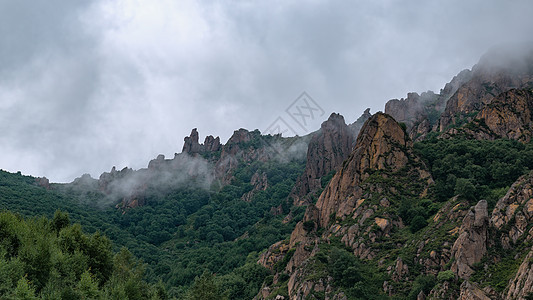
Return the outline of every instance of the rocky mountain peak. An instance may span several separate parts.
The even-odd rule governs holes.
[[[455,124],[463,119],[470,121],[474,118],[471,117],[492,101],[497,96],[511,89],[531,88],[533,85],[533,51],[531,47],[527,48],[497,47],[486,53],[472,69],[471,76],[468,81],[461,85],[448,101],[445,109],[440,119],[440,132],[445,131],[451,125]]]
[[[407,147],[412,145],[404,129],[390,116],[379,112],[370,118],[362,129],[356,143],[356,149],[354,149],[354,155],[360,155],[362,164],[360,170],[363,171],[363,168],[378,169],[383,169],[390,167],[395,171],[402,167],[406,164],[406,153],[399,151],[395,153],[390,151],[397,146]]]
[[[307,152],[307,161],[305,170],[298,180],[291,194],[296,205],[303,205],[308,203],[310,199],[309,194],[321,188],[321,178],[336,170],[348,156],[352,149],[352,146],[355,140],[355,135],[345,122],[344,117],[337,113],[332,113],[328,119],[321,124],[321,128],[311,139]]]
[[[487,243],[489,219],[487,207],[488,207],[487,201],[481,200],[470,210],[464,218],[461,227],[459,231],[459,235],[452,248],[452,255],[454,259],[451,270],[461,278],[468,279],[473,272],[473,265],[481,261],[487,250]]]
[[[247,142],[251,140],[252,138],[251,132],[245,129],[241,128],[239,130],[235,130],[233,134],[227,142],[226,145],[237,144]]]
[[[190,136],[184,138],[184,145],[182,151],[182,152],[189,153],[198,153],[200,149],[200,146],[198,142],[199,140],[199,135],[196,127],[191,132]]]
[[[337,113],[332,113],[327,120],[322,123],[321,125],[321,129],[323,130],[334,129],[342,127],[346,125],[344,117],[341,114]]]
[[[185,137],[183,146],[182,153],[194,154],[198,153],[213,152],[219,151],[221,148],[220,138],[218,137],[215,138],[211,135],[206,137],[203,144],[199,144],[199,135],[196,127],[191,132],[190,136]]]
[[[369,177],[368,170],[386,170],[395,172],[407,166],[409,160],[418,160],[412,152],[412,143],[403,128],[389,115],[378,112],[365,123],[358,136],[355,148],[348,159],[337,172],[318,200],[316,206],[320,212],[320,225],[326,227],[332,215],[342,217],[351,213],[363,195],[362,182]],[[429,173],[424,170],[418,171],[420,177],[430,179]]]
[[[533,131],[533,90],[529,89],[512,89],[501,94],[496,97],[480,111],[472,122],[467,127],[462,129],[478,139],[487,139],[504,138],[517,140],[526,143],[530,141]]]
[[[365,259],[374,259],[377,250],[372,245],[379,239],[386,239],[395,229],[404,227],[401,220],[388,214],[387,208],[399,205],[398,200],[388,200],[385,196],[393,188],[386,184],[382,185],[379,179],[376,181],[368,180],[372,174],[376,178],[395,180],[400,172],[412,182],[416,182],[416,186],[409,190],[410,197],[419,197],[424,194],[432,180],[424,165],[413,152],[412,143],[404,129],[389,115],[379,112],[370,117],[363,125],[354,148],[346,160],[340,165],[335,174],[320,196],[316,204],[308,206],[302,220],[295,227],[288,242],[279,244],[262,255],[260,261],[266,266],[280,259],[276,252],[283,253],[289,248],[294,251],[284,270],[290,274],[288,289],[291,299],[300,299],[297,295],[309,295],[309,288],[316,285],[307,279],[311,271],[307,268],[318,251],[320,243],[327,242],[334,236],[339,237],[342,243],[353,250],[355,256]],[[399,258],[398,278],[407,276],[408,268],[403,266]],[[392,193],[400,192],[395,189]]]

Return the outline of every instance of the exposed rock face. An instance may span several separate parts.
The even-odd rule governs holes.
[[[444,104],[446,104],[446,101],[454,95],[460,87],[471,79],[473,74],[471,70],[465,69],[455,76],[452,79],[449,83],[448,82],[442,90],[441,88],[440,95],[445,98]],[[442,107],[443,110],[446,107]]]
[[[45,189],[49,190],[51,188],[49,180],[45,177],[39,177],[35,179],[38,186],[44,187]]]
[[[403,227],[402,222],[382,209],[391,206],[390,201],[384,197],[374,202],[364,198],[369,189],[379,194],[381,188],[365,182],[372,172],[386,172],[379,176],[391,176],[400,170],[407,172],[416,181],[422,184],[418,187],[420,194],[433,180],[418,157],[412,151],[412,144],[404,130],[390,115],[378,113],[367,120],[361,130],[355,147],[349,157],[338,170],[318,200],[316,205],[309,205],[302,221],[297,224],[291,235],[289,246],[294,250],[294,254],[287,265],[286,270],[291,275],[288,286],[291,299],[303,299],[316,287],[321,287],[329,281],[323,277],[321,282],[306,279],[312,274],[312,269],[306,268],[319,248],[320,242],[329,240],[333,236],[340,237],[342,242],[352,249],[355,256],[366,259],[372,259],[377,255],[372,245],[380,238],[387,238],[394,227]],[[399,258],[392,271],[397,281],[408,277],[409,267]],[[318,228],[324,229],[322,236],[317,236]],[[350,219],[347,226],[341,222],[345,219]],[[340,296],[340,294],[331,293],[329,297]]]
[[[144,192],[147,188],[146,181],[141,181],[137,173],[131,169],[126,167],[119,171],[118,172],[114,166],[109,173],[102,173],[98,181],[99,188],[101,192],[114,198],[118,198],[122,199],[120,204],[116,207],[127,208],[132,208],[144,205]]]
[[[298,179],[291,194],[294,199],[294,205],[303,205],[309,203],[309,193],[317,190],[321,188],[321,178],[331,172],[336,170],[348,156],[350,153],[355,139],[355,135],[345,122],[344,117],[339,114],[332,113],[326,122],[322,123],[320,131],[313,136],[308,146],[306,167],[303,174]]]
[[[256,172],[252,177],[250,183],[253,187],[253,189],[247,193],[242,196],[242,200],[247,201],[245,202],[250,202],[252,198],[258,191],[265,190],[268,188],[268,179],[266,173],[260,173]]]
[[[393,99],[387,102],[385,106],[385,113],[390,115],[397,121],[406,124],[409,129],[413,127],[414,124],[418,122],[425,117],[426,114],[427,104],[436,100],[438,96],[432,92],[427,92],[420,95],[417,93],[408,93],[407,98],[398,100],[399,99]]]
[[[97,187],[98,185],[98,180],[91,177],[91,175],[86,173],[87,174],[84,174],[80,177],[76,178],[72,183],[72,185],[76,186],[91,187]]]
[[[165,159],[165,155],[159,155],[154,159],[150,161],[147,168],[134,171],[135,170],[126,167],[119,171],[114,167],[108,172],[101,173],[96,185],[90,177],[75,180],[72,184],[75,187],[83,187],[87,190],[96,189],[108,197],[107,201],[111,202],[121,201],[116,207],[121,209],[132,208],[144,205],[146,192],[149,187],[156,188],[161,191],[165,191],[189,184],[193,184],[199,188],[206,188],[210,186],[213,179],[213,165],[201,156],[192,156],[187,153],[176,154],[173,159]]]
[[[182,152],[191,153],[196,153],[200,152],[199,135],[196,127],[191,132],[190,136],[184,138],[184,145],[182,151]]]
[[[527,231],[528,226],[533,220],[533,172],[519,178],[511,187],[505,196],[498,201],[492,213],[490,225],[501,231],[506,225],[509,230],[502,233],[500,242],[505,249],[509,249],[515,245],[520,239],[525,237],[528,241],[533,238],[533,230]]]
[[[364,124],[372,115],[370,112],[370,108],[367,108],[359,118],[353,123],[348,125],[351,131],[353,136],[354,136],[352,148],[351,151],[355,146],[356,141],[359,133]]]
[[[352,213],[362,195],[362,188],[358,185],[368,177],[368,170],[388,170],[395,172],[406,166],[410,157],[414,160],[418,160],[412,152],[412,144],[405,132],[391,116],[381,113],[377,113],[365,123],[358,137],[356,146],[349,158],[335,175],[318,200],[316,206],[320,212],[319,223],[321,227],[327,227],[331,214],[341,217]],[[431,180],[428,172],[420,169],[420,176]]]
[[[459,232],[459,236],[452,247],[452,255],[455,259],[450,269],[461,278],[468,279],[474,271],[473,272],[472,266],[481,260],[487,251],[487,245],[488,225],[489,221],[487,207],[487,202],[484,200],[480,200],[478,204],[471,209],[464,218]]]
[[[240,162],[266,161],[272,158],[276,154],[264,147],[254,147],[246,146],[245,144],[255,138],[259,138],[260,132],[257,130],[251,132],[242,128],[235,131],[226,144],[222,146],[220,157],[217,161],[215,167],[215,176],[224,183],[230,182],[232,178],[231,171],[235,169]]]
[[[416,252],[414,260],[422,267],[422,273],[429,275],[437,276],[439,272],[448,270],[450,261],[452,256],[452,247],[458,236],[462,222],[465,216],[470,210],[470,204],[465,200],[461,200],[457,196],[448,200],[433,217],[429,225],[429,229],[423,232],[416,244]],[[444,295],[450,295],[446,289],[446,286],[442,286],[431,292],[435,295],[429,295],[429,299],[445,299]],[[436,236],[435,233],[441,230],[446,227],[446,236]],[[454,296],[456,300],[458,293]]]
[[[485,293],[485,292],[478,287],[474,284],[473,284],[468,281],[464,281],[460,288],[462,290],[458,299],[463,300],[492,300]]]
[[[271,270],[275,270],[274,269],[275,264],[282,260],[287,253],[289,249],[289,244],[283,241],[279,241],[269,247],[267,251],[260,255],[258,263],[267,268]]]
[[[134,171],[131,169],[126,167],[119,171],[117,171],[115,166],[113,166],[110,172],[105,172],[100,175],[99,180],[98,182],[100,191],[104,192],[105,193],[109,193],[113,192],[111,190],[112,186],[110,184],[115,180],[124,178],[131,174]]]
[[[529,51],[516,50],[503,48],[499,48],[491,50],[481,58],[479,62],[472,70],[472,75],[471,79],[460,87],[447,103],[446,108],[440,119],[440,131],[445,131],[449,125],[454,124],[458,121],[458,118],[465,118],[469,121],[473,118],[468,115],[478,112],[487,104],[500,94],[514,88],[524,88],[531,87],[533,83],[533,52]]]
[[[167,191],[187,185],[193,185],[199,188],[210,188],[213,180],[218,179],[221,184],[228,184],[233,178],[232,171],[240,165],[259,161],[264,162],[273,159],[277,159],[285,161],[302,160],[307,150],[308,139],[299,137],[283,138],[279,135],[275,136],[262,136],[258,130],[250,131],[243,129],[236,130],[233,135],[225,145],[220,144],[220,139],[207,135],[203,144],[198,144],[199,136],[196,127],[185,140],[182,153],[176,153],[173,158],[167,159],[162,153],[148,163],[148,167],[134,171],[128,167],[118,172],[114,166],[110,172],[104,172],[98,180],[89,180],[86,184],[77,179],[69,185],[76,190],[102,192],[106,197],[106,203],[112,202],[118,203],[117,208],[127,208],[136,207],[144,204],[146,191],[149,187],[163,191]],[[251,179],[251,183],[254,187],[251,192],[243,196],[243,200],[250,201],[255,193],[268,188],[268,179],[265,173],[257,173]],[[282,213],[281,206],[272,208],[272,213],[276,215]],[[263,143],[267,138],[270,144]]]
[[[400,280],[404,280],[407,275],[409,274],[409,269],[406,263],[405,265],[403,261],[400,257],[398,257],[395,264],[394,268],[391,268],[392,274],[391,279],[396,282],[399,282]]]
[[[314,206],[310,205],[307,209],[303,220],[296,225],[291,235],[289,244],[290,248],[295,248],[295,252],[285,269],[290,273],[294,272],[299,266],[317,250],[316,245],[318,241],[315,235],[311,234],[317,229],[317,225],[316,221],[318,218],[319,212]],[[310,230],[303,225],[309,223],[313,224],[312,232],[307,231]]]
[[[156,159],[151,160],[148,165],[148,169],[152,170],[156,170],[161,169],[161,168],[165,163],[165,156],[161,154],[159,155],[158,155]]]
[[[410,138],[416,141],[424,139],[426,134],[437,129],[437,122],[439,117],[445,109],[447,102],[457,91],[460,87],[472,78],[472,71],[468,70],[463,70],[441,89],[439,95],[431,91],[424,92],[419,95],[418,93],[408,93],[407,99],[393,99],[388,101],[385,106],[385,113],[390,115],[399,122],[406,124]]]
[[[211,152],[215,152],[221,150],[220,138],[218,137],[214,138],[213,136],[207,136],[203,144],[199,144],[199,136],[198,132],[195,127],[191,132],[190,136],[184,138],[184,147],[183,145],[182,153],[194,154],[198,153]]]
[[[531,293],[533,293],[533,247],[522,262],[515,276],[510,282],[508,291],[506,299],[523,299]]]
[[[484,126],[480,126],[479,130],[485,131],[492,137],[513,139],[524,142],[528,142],[531,140],[533,119],[532,120],[533,104],[533,93],[531,89],[512,89],[501,94],[484,107],[476,117],[479,122],[483,122]]]
[[[385,112],[392,115],[398,122],[406,123],[410,138],[415,141],[423,140],[429,132],[438,130],[438,119],[444,110],[447,102],[456,92],[462,85],[470,80],[473,73],[469,70],[463,70],[441,89],[439,94],[429,91],[420,94],[414,93],[409,93],[407,99],[403,99],[399,100],[395,99],[389,101],[386,105]]]

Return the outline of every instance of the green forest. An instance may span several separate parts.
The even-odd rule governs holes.
[[[264,282],[272,283],[274,273],[256,263],[260,253],[276,242],[287,239],[298,221],[302,219],[306,207],[294,207],[289,195],[299,175],[303,172],[306,160],[272,161],[242,163],[234,170],[232,182],[222,187],[213,186],[209,189],[182,187],[163,192],[153,188],[147,190],[145,206],[123,210],[91,204],[77,194],[65,192],[62,188],[49,190],[35,184],[36,178],[0,171],[0,236],[0,295],[8,299],[251,299],[258,293]],[[533,146],[508,140],[482,141],[462,138],[444,139],[433,137],[415,144],[415,150],[432,174],[435,182],[426,198],[416,203],[400,205],[397,212],[410,226],[412,236],[428,225],[428,221],[448,198],[458,195],[474,204],[477,199],[487,199],[491,208],[518,177],[533,169]],[[339,243],[324,247],[314,258],[317,266],[324,265],[324,271],[336,281],[350,299],[388,298],[371,292],[388,277],[370,264],[355,258]],[[269,187],[255,192],[249,202],[241,198],[253,189],[250,180],[255,173],[266,173]],[[418,291],[431,289],[431,282],[422,277],[416,282]],[[279,294],[286,294],[288,275],[282,273]],[[322,181],[323,188],[333,176],[329,174]],[[277,269],[283,269],[286,259]],[[94,198],[103,197],[93,193]]]
[[[75,223],[72,227],[89,240],[98,237],[105,240],[109,251],[123,256],[128,253],[138,266],[137,278],[151,284],[151,289],[165,291],[164,295],[180,299],[189,297],[195,283],[214,275],[223,295],[231,299],[252,299],[269,273],[266,269],[257,264],[258,253],[279,240],[287,238],[294,226],[301,218],[305,209],[301,207],[293,207],[288,197],[296,179],[303,169],[305,161],[301,160],[287,163],[274,162],[243,164],[235,170],[233,182],[221,188],[204,189],[185,187],[163,193],[151,188],[146,195],[146,205],[124,212],[112,206],[101,208],[72,197],[63,191],[47,190],[34,184],[36,178],[0,171],[0,201],[2,209],[26,218],[28,223],[33,224],[32,218],[46,217],[55,221],[58,213]],[[251,190],[250,179],[255,172],[265,172],[270,183],[266,190],[257,191],[249,202],[243,201],[240,197]],[[44,298],[49,298],[43,291],[43,284],[37,284],[31,276],[27,280],[34,292]],[[102,288],[113,273],[109,269],[104,281],[100,275],[98,283]],[[285,214],[274,215],[271,210],[280,206]],[[281,222],[289,211],[293,216],[290,222]],[[12,287],[4,289],[6,295],[16,287],[17,280]],[[40,235],[48,241],[50,235]],[[81,272],[74,280],[80,281]],[[104,294],[99,296],[107,297],[112,294]],[[138,299],[133,296],[127,295],[131,299]]]

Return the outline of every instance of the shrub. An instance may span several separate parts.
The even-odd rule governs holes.
[[[450,270],[446,270],[448,271],[443,271],[439,272],[437,276],[437,280],[440,282],[449,281],[453,280],[455,278],[455,274]]]
[[[424,217],[419,215],[418,215],[414,217],[411,222],[410,227],[411,232],[414,233],[427,226],[428,224],[428,223]]]

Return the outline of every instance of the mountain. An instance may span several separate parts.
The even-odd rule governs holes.
[[[523,47],[519,50],[499,47],[488,51],[472,69],[462,71],[438,92],[409,93],[406,98],[388,100],[383,111],[371,114],[369,108],[355,121],[348,121],[340,114],[333,112],[318,130],[305,136],[264,135],[258,130],[237,129],[224,144],[218,137],[206,136],[201,144],[197,128],[184,138],[183,149],[171,158],[159,155],[140,170],[113,168],[96,179],[86,174],[67,184],[50,183],[47,179],[0,172],[0,206],[8,212],[0,216],[9,226],[0,227],[0,275],[0,296],[9,298],[24,289],[29,296],[46,297],[60,290],[85,296],[83,286],[94,287],[96,276],[107,290],[99,295],[108,295],[115,285],[124,290],[121,298],[136,299],[140,294],[157,299],[353,299],[530,299],[533,295],[533,149],[532,138],[533,77],[533,47]],[[112,244],[104,252],[118,261],[105,274],[95,266],[91,243],[79,244],[77,252],[66,252],[61,245],[69,245],[62,237],[78,236],[80,241],[100,240],[100,234],[108,236]],[[19,244],[25,249],[35,248],[36,240],[52,251],[51,268],[46,263],[32,269],[30,260],[37,252],[12,250]],[[130,279],[127,284],[116,278],[121,260],[129,260]],[[74,260],[77,256],[80,268],[66,274],[61,259]],[[66,212],[75,225],[51,230]],[[145,263],[144,274],[134,258],[119,251],[123,246]],[[57,275],[57,287],[42,278],[47,271]],[[42,238],[38,238],[26,228],[42,224]],[[45,216],[53,221],[36,221],[38,216]]]
[[[294,299],[384,299],[388,298],[441,299],[528,299],[533,293],[529,280],[531,248],[529,209],[531,168],[531,102],[533,66],[533,51],[517,52],[504,49],[494,49],[485,55],[473,69],[461,72],[439,93],[410,93],[407,98],[387,102],[384,113],[378,113],[369,118],[361,130],[354,148],[314,204],[309,205],[302,220],[295,227],[290,238],[272,245],[257,262],[276,273],[271,284],[264,286],[255,298],[264,299],[279,297]]]
[[[332,113],[326,122],[322,122],[320,131],[313,133],[308,147],[306,165],[304,172],[298,179],[291,193],[296,205],[306,205],[310,203],[310,196],[324,188],[321,179],[335,172],[342,164],[346,159],[353,148],[357,136],[363,124],[371,115],[368,108],[353,124],[349,125],[345,123],[344,117],[339,114]]]

